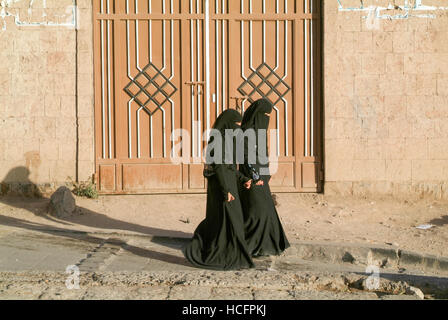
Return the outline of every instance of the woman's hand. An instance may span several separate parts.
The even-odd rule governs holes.
[[[252,180],[249,180],[249,181],[244,184],[244,185],[246,189],[250,189],[252,184]]]
[[[231,193],[229,191],[228,195],[228,199],[227,202],[231,202],[235,200],[235,199]]]
[[[258,186],[263,186],[264,185],[264,181],[263,180],[259,180],[256,184]]]

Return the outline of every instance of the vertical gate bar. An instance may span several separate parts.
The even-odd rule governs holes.
[[[251,70],[255,72],[255,69],[253,68],[252,61],[252,32],[253,28],[252,24],[252,20],[249,20],[249,66]],[[250,0],[249,5],[249,14],[252,14],[252,0]]]
[[[160,106],[160,110],[162,111],[162,131],[163,139],[162,137],[163,149],[162,147],[163,158],[166,158],[166,112],[163,106]],[[163,66],[160,72],[162,73],[166,68],[166,21],[164,18],[162,28],[162,44]],[[166,0],[162,0],[162,13],[166,15]],[[153,115],[153,113],[150,116],[152,121]]]
[[[228,107],[232,108],[233,101],[229,98],[238,93],[238,87],[244,72],[242,67],[244,64],[242,60],[243,55],[240,50],[243,48],[244,42],[242,42],[240,47],[240,41],[236,39],[240,34],[242,30],[241,25],[243,21],[242,19],[233,19],[232,15],[240,15],[242,10],[243,4],[241,0],[239,1],[231,0],[226,2],[226,15],[223,17],[226,21],[227,31],[226,29],[227,38],[226,36],[227,46],[227,57],[226,61],[227,67],[227,95]],[[232,40],[231,37],[235,37]]]
[[[304,133],[305,141],[305,153],[304,155],[305,157],[309,156],[309,152],[308,145],[309,141],[308,130],[309,123],[308,122],[308,105],[309,101],[308,92],[308,22],[305,18],[303,21],[304,25],[304,44],[305,42],[304,50],[304,61],[305,69],[304,73],[305,83],[305,93],[304,91],[305,99],[305,115],[304,113],[305,121],[305,135]],[[306,8],[306,3],[305,6]]]
[[[276,63],[275,66],[274,71],[278,71],[277,70],[279,66],[279,20],[276,20],[275,23],[275,31],[276,37],[275,41],[276,45],[275,58]],[[279,12],[279,0],[276,0],[275,11],[276,14],[280,13]]]
[[[141,157],[141,150],[140,141],[141,143],[140,136],[140,112],[141,108],[138,108],[136,112],[136,127],[137,133],[136,131],[137,141],[137,158],[140,159]]]
[[[195,127],[194,123],[195,119],[195,107],[194,94],[195,92],[194,85],[190,85],[191,91],[191,138],[192,140],[191,153],[194,158],[195,152],[195,145],[196,141],[195,132]],[[193,19],[191,19],[190,22],[190,65],[190,79],[191,83],[195,83],[194,62],[194,39],[193,35],[194,31],[194,26]],[[190,0],[190,14],[193,13],[193,2],[194,1]]]
[[[197,151],[196,156],[200,158],[201,152],[201,142],[202,140],[200,127],[201,119],[201,97],[202,91],[201,85],[198,85],[196,94],[197,102],[197,120],[196,124],[197,130]],[[196,18],[196,38],[197,64],[196,68],[197,76],[197,80],[199,83],[202,79],[201,74],[201,70],[200,39],[200,20]],[[199,0],[196,0],[196,13],[199,14]]]
[[[285,155],[289,157],[289,105],[288,100],[283,97],[282,98],[283,102],[284,100],[285,108]],[[288,52],[289,48],[288,43],[289,39],[288,38],[288,20],[284,20],[285,28],[284,33],[285,31],[284,39],[285,43],[284,48],[284,75],[282,79],[283,80],[287,79],[288,73]],[[288,12],[288,0],[284,0],[284,6],[285,4],[284,13],[287,14]],[[277,27],[277,39],[278,37],[278,25]],[[277,54],[277,60],[278,58],[279,54],[278,56]],[[277,4],[278,6],[278,2],[277,0]],[[278,9],[277,7],[277,11],[278,13]]]
[[[311,21],[309,18],[307,21],[308,25],[307,34],[308,39],[307,44],[308,45],[307,50],[308,60],[307,58],[308,68],[307,78],[308,84],[307,92],[308,98],[308,119],[307,117],[308,125],[308,156],[313,157],[311,148],[312,142],[312,129],[313,125],[311,119],[312,121],[312,66],[311,61],[312,63],[311,54]]]
[[[139,64],[139,50],[140,46],[139,45],[139,21],[138,19],[134,21],[135,25],[135,50],[136,66],[137,70],[141,72],[142,71]],[[137,111],[136,121],[137,137],[137,151],[138,149],[137,156],[139,158],[141,158],[141,134],[140,117],[140,113],[142,109],[142,107],[140,107]],[[137,15],[138,13],[138,0],[135,0],[134,3],[135,6],[134,11]]]
[[[112,153],[114,161],[115,170],[115,178],[111,177],[114,181],[113,191],[109,189],[109,192],[122,192],[123,188],[123,172],[122,168],[123,163],[117,159],[128,158],[128,131],[127,127],[128,119],[128,110],[127,105],[129,100],[124,93],[124,84],[128,82],[126,60],[127,62],[127,49],[124,43],[127,37],[126,20],[114,20],[111,25],[112,44],[111,45],[111,73],[113,76],[111,84],[112,90],[112,136],[113,148]],[[111,10],[115,10],[120,13],[124,3],[119,3],[115,2],[113,6],[111,2]]]
[[[223,111],[227,109],[227,98],[226,89],[227,91],[226,80],[227,73],[226,66],[226,42],[225,21],[223,18],[222,23],[222,93]],[[222,0],[222,12],[224,15],[225,11],[225,0]]]
[[[180,72],[180,82],[181,86],[180,95],[180,99],[181,107],[179,108],[180,118],[180,128],[188,129],[191,124],[190,118],[191,112],[189,111],[191,107],[188,103],[191,103],[191,86],[186,86],[185,82],[191,81],[191,67],[188,62],[179,64]],[[191,60],[189,56],[191,53],[191,43],[188,37],[189,29],[191,26],[190,22],[186,19],[181,19],[179,22],[179,29],[180,33],[179,37],[181,61],[187,61]],[[181,136],[181,149],[179,153],[183,159],[191,157],[191,144],[192,140],[191,137]],[[189,188],[189,165],[184,162],[181,163],[182,173],[182,190],[187,191]],[[184,14],[188,14],[189,10],[188,8],[189,4],[187,1],[178,1],[179,5],[179,13]]]
[[[133,158],[132,151],[132,117],[131,108],[133,100],[132,98],[128,103],[128,141],[129,147],[128,145],[129,158],[131,159]]]
[[[94,181],[97,186],[99,190],[101,189],[99,176],[99,166],[101,159],[102,152],[101,141],[101,114],[99,114],[101,111],[101,100],[101,55],[100,57],[101,49],[101,41],[99,37],[101,34],[101,21],[93,17],[93,29],[94,39],[93,43],[94,49],[94,114],[94,131],[95,137],[94,142],[95,168]],[[100,12],[101,0],[93,2],[93,10],[94,14]]]
[[[149,61],[152,61],[152,19],[149,19],[148,26],[149,37],[148,41],[149,57]],[[150,15],[152,12],[152,0],[148,0],[148,11]]]
[[[280,156],[280,112],[277,106],[274,105],[273,107],[275,111],[276,115],[276,149],[277,156]],[[267,21],[263,20],[262,31],[262,52],[263,50],[262,62],[267,64],[266,57],[266,22]],[[264,14],[266,13],[265,0],[263,0],[262,5],[262,13]]]
[[[162,67],[161,72],[165,71],[166,67],[166,41],[165,37],[166,33],[166,22],[165,18],[162,22],[162,57],[163,63]],[[162,0],[162,14],[166,14],[166,10],[165,1],[167,0]]]
[[[302,180],[302,167],[306,142],[303,135],[305,123],[304,115],[305,101],[303,94],[305,94],[305,80],[304,73],[305,66],[304,62],[305,50],[305,42],[303,41],[304,29],[305,25],[303,20],[295,19],[293,22],[293,29],[292,33],[293,39],[293,56],[297,58],[292,60],[293,64],[293,81],[295,90],[293,90],[294,103],[296,111],[294,113],[294,136],[296,137],[294,145],[296,150],[295,154],[296,164],[295,166],[296,170],[296,176],[295,183],[298,190],[303,191]]]
[[[205,67],[206,71],[205,72],[206,76],[205,83],[206,91],[205,95],[206,103],[206,126],[207,132],[209,132],[210,126],[210,29],[209,31],[210,25],[210,15],[209,0],[205,0],[205,23],[204,21],[205,27],[205,47],[206,45],[205,52],[206,56]],[[207,139],[208,141],[208,136]]]
[[[171,65],[170,76],[169,80],[171,81],[174,77],[175,76],[174,65],[174,38],[173,40],[174,21],[172,18],[170,21],[170,54],[171,62],[170,60]],[[171,105],[171,131],[170,135],[174,132],[175,128],[175,104],[171,97],[170,96],[169,101]],[[170,13],[173,14],[173,0],[170,0]],[[171,147],[172,151],[171,156],[174,157],[174,141],[171,142]]]
[[[150,145],[150,158],[153,158],[154,153],[153,144],[153,118],[151,113],[149,113],[149,121],[150,139],[149,143]],[[141,108],[140,112],[142,110]]]
[[[142,70],[139,63],[140,61],[139,48],[140,50],[139,41],[139,20],[137,19],[135,20],[136,36],[136,63],[138,71],[140,71],[141,73]],[[137,14],[139,13],[138,8],[138,0],[135,0],[135,13]]]
[[[141,107],[137,109],[136,123],[137,135],[137,158],[141,158],[142,154],[141,153],[141,142],[140,137],[141,139],[140,126],[140,112],[142,109]],[[138,26],[138,20],[134,20],[135,26],[135,54],[136,66],[138,71],[141,71],[140,66],[139,51],[140,45],[139,47]],[[134,0],[134,11],[137,15],[138,11],[138,0]]]
[[[153,142],[154,141],[153,136],[154,132],[153,125],[153,117],[151,113],[149,114],[150,124],[150,158],[152,158],[154,157],[154,153]]]
[[[102,137],[102,159],[106,158],[106,113],[105,106],[106,100],[105,85],[105,52],[104,29],[104,20],[101,20],[101,57],[102,91],[102,132],[103,130]],[[101,13],[104,13],[103,0],[101,2]]]
[[[245,29],[244,24],[245,20],[241,20],[240,23],[241,43],[241,49],[240,47],[241,55],[241,77],[246,81],[247,81],[247,77],[245,75],[244,65],[245,47],[245,32],[244,34]],[[244,12],[244,0],[241,0],[240,7],[240,12],[243,16]],[[242,103],[242,111],[244,114],[245,110],[245,104],[247,100],[248,99],[244,99]]]
[[[111,38],[110,25],[111,21],[107,20],[107,55],[108,77],[108,138],[109,148],[108,153],[109,155],[109,159],[112,159],[112,132],[111,128],[112,124],[111,117],[111,69],[110,71],[111,65],[111,54],[110,45],[111,47],[110,41],[111,43],[110,36]],[[109,15],[110,11],[110,0],[108,0],[107,3],[107,12]]]
[[[313,32],[313,20],[311,17],[310,24],[310,56],[311,64],[310,68],[311,78],[311,91],[310,95],[311,105],[311,119],[310,123],[311,127],[311,136],[310,140],[311,146],[311,156],[313,157],[315,156],[314,147],[314,92],[314,63]],[[313,13],[313,1],[311,0],[310,9],[310,13]]]
[[[221,77],[221,81],[220,82],[221,86],[220,90],[222,95],[221,103],[222,101],[221,107],[221,111],[222,113],[225,109],[225,89],[224,62],[225,58],[224,51],[224,40],[225,42],[224,35],[224,21],[222,20],[220,21],[221,29],[221,39],[220,37],[221,43],[221,50],[220,54],[221,60],[220,67],[221,65],[221,71],[220,73]]]
[[[320,58],[321,56],[321,38],[322,34],[321,25],[321,21],[317,20],[315,24],[314,32],[315,38],[314,37],[315,45],[315,66],[314,70],[315,76],[315,89],[314,93],[315,97],[315,147],[314,149],[318,164],[317,172],[318,176],[318,187],[317,191],[320,192],[322,191],[322,185],[324,177],[321,175],[324,165],[323,161],[322,130],[323,120],[322,105],[321,84],[322,86],[321,77],[321,69],[322,67]],[[319,2],[316,1],[314,8],[315,13],[321,13],[320,10]]]
[[[131,111],[132,105],[134,98],[131,98],[128,102],[128,146],[129,158],[132,159],[132,115]],[[129,20],[126,20],[126,32],[127,54],[127,75],[130,80],[134,80],[130,72],[130,43],[129,24]],[[129,0],[126,0],[126,14],[129,14]]]
[[[215,75],[216,81],[215,85],[216,89],[216,97],[217,95],[216,104],[216,118],[217,118],[219,114],[220,97],[220,93],[219,72],[219,26],[218,19],[216,19],[215,22],[215,67],[216,73]],[[215,14],[219,14],[218,5],[218,0],[215,0]]]
[[[267,21],[263,20],[262,25],[262,48],[263,54],[262,58],[263,62],[266,62],[266,22]],[[265,0],[263,0],[262,3],[262,13],[265,14],[266,12],[265,4],[266,6]]]

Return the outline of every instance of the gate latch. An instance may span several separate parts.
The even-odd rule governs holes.
[[[196,87],[198,88],[197,91],[198,95],[200,95],[202,94],[202,90],[201,92],[200,88],[205,85],[205,82],[198,81],[194,81],[192,82],[185,82],[185,84],[190,86],[192,87],[192,91],[193,95],[195,93],[195,89]]]

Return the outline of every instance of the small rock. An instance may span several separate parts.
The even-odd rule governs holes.
[[[51,197],[49,205],[49,213],[54,216],[60,218],[66,218],[71,216],[75,212],[76,206],[76,202],[74,197],[71,191],[66,187],[60,187]]]
[[[415,295],[421,299],[422,300],[426,299],[425,298],[424,294],[419,288],[413,287],[412,286],[407,289],[407,294],[411,294]]]
[[[337,213],[337,216],[341,217],[345,217],[352,216],[353,209],[351,213],[349,210],[343,209],[341,210]]]

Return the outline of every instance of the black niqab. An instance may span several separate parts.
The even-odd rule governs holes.
[[[213,163],[210,167],[212,168],[210,174],[206,174],[206,169],[204,173],[208,180],[207,191],[207,197],[206,218],[198,226],[190,243],[184,248],[183,252],[188,261],[195,266],[202,268],[216,270],[230,270],[251,268],[255,266],[250,255],[245,238],[243,214],[238,190],[240,186],[249,180],[238,171],[235,164]],[[240,128],[236,123],[242,121],[241,116],[236,110],[227,110],[219,116],[213,127],[221,132],[223,142],[225,143],[225,130]],[[236,200],[228,202],[228,193],[232,194]]]
[[[240,124],[236,124],[242,122],[242,115],[238,111],[231,109],[225,111],[218,117],[213,126],[213,129],[220,131],[221,135],[222,147],[222,158],[218,160],[220,160],[220,164],[225,163],[225,158],[226,146],[228,147],[230,143],[233,150],[235,156],[236,145],[237,141],[235,138],[231,141],[226,141],[226,137],[225,130],[234,130],[241,129]],[[211,145],[214,140],[214,136],[212,135],[208,143],[206,155],[206,163],[204,169],[204,176],[209,177],[215,173],[216,165],[209,157],[214,157],[214,150],[209,150]],[[236,164],[236,161],[233,162]]]
[[[269,168],[269,164],[263,164],[259,162],[259,156],[268,156],[266,155],[257,155],[257,163],[249,165],[247,156],[249,151],[248,143],[245,143],[245,163],[240,166],[240,170],[245,176],[249,176],[255,180],[261,179],[264,184],[259,186],[254,183],[250,190],[241,189],[241,200],[243,209],[245,225],[245,236],[249,251],[254,256],[280,255],[284,250],[290,246],[283,229],[273,200],[269,184],[270,176],[260,174],[260,168]],[[243,118],[242,125],[243,130],[255,130],[257,138],[257,145],[259,145],[258,137],[259,130],[267,130],[269,126],[269,118],[266,113],[270,114],[273,108],[272,104],[266,99],[262,99],[253,103],[247,110]]]
[[[222,132],[223,130],[232,129],[234,130],[240,127],[240,126],[236,124],[242,122],[242,117],[241,115],[238,111],[231,109],[224,111],[217,119],[213,127],[213,128]]]
[[[243,118],[241,127],[244,131],[250,128],[257,130],[262,129],[267,130],[269,126],[269,122],[270,118],[265,114],[269,114],[272,112],[273,108],[272,104],[266,99],[260,99],[252,104],[246,111]]]

